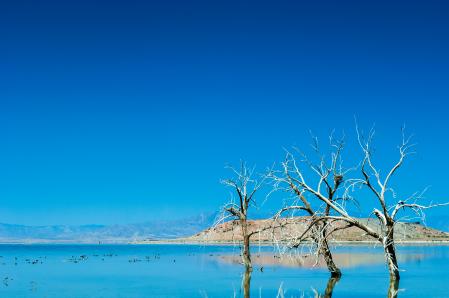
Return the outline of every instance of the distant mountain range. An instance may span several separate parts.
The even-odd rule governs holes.
[[[147,240],[183,238],[194,235],[212,226],[216,217],[217,213],[208,213],[182,219],[172,220],[158,220],[135,224],[111,225],[63,225],[31,226],[0,223],[0,243],[109,243],[118,243],[137,242]],[[449,232],[449,216],[434,216],[427,219],[426,224],[431,227],[444,231]],[[256,218],[264,218],[257,215]]]
[[[115,225],[60,225],[38,226],[32,226],[8,224],[0,223],[0,243],[96,243],[100,242],[105,243],[125,243],[131,241],[135,241],[153,239],[166,239],[184,237],[192,235],[201,231],[209,227],[213,224],[216,214],[200,214],[200,215],[183,219],[173,220],[161,220],[135,224]]]

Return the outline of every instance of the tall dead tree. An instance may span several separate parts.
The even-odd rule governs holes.
[[[255,193],[259,190],[263,183],[263,179],[258,181],[252,177],[254,173],[254,168],[250,169],[246,166],[245,162],[241,162],[239,171],[229,166],[234,175],[234,178],[222,180],[222,183],[233,188],[237,196],[237,203],[233,199],[223,207],[223,214],[219,221],[220,223],[231,219],[239,223],[242,235],[242,261],[245,267],[250,270],[252,267],[250,249],[250,237],[255,233],[248,230],[248,209],[252,206],[256,206],[256,202],[254,197]]]
[[[387,171],[385,177],[382,178],[380,172],[375,166],[372,157],[372,140],[374,136],[374,130],[371,130],[366,140],[357,128],[358,141],[363,153],[363,157],[360,168],[361,170],[361,178],[352,178],[344,180],[345,190],[341,198],[331,200],[327,193],[323,193],[320,187],[313,187],[306,178],[304,170],[301,168],[293,157],[286,161],[289,173],[294,187],[298,189],[299,193],[307,193],[326,205],[333,212],[328,214],[320,214],[312,223],[328,222],[330,220],[346,221],[348,227],[354,226],[360,229],[377,241],[381,243],[384,249],[386,261],[392,282],[400,279],[400,273],[397,260],[394,238],[394,233],[395,225],[398,220],[398,214],[400,211],[409,210],[420,217],[424,217],[424,210],[439,206],[447,205],[448,204],[433,204],[425,205],[418,203],[422,197],[422,193],[416,193],[407,199],[397,200],[392,204],[388,204],[386,197],[388,193],[395,193],[390,184],[392,178],[403,164],[406,157],[413,153],[411,150],[414,146],[410,143],[411,138],[406,138],[402,129],[402,143],[398,146],[399,156],[398,161]],[[361,221],[349,214],[349,210],[340,202],[346,202],[351,196],[350,191],[357,189],[357,186],[363,186],[370,190],[376,199],[380,208],[374,208],[373,213],[378,219],[381,230],[375,230],[366,223]],[[315,171],[318,175],[320,184],[325,183],[326,174]]]
[[[285,160],[281,164],[281,170],[271,170],[267,176],[273,181],[274,190],[286,191],[292,194],[294,199],[293,203],[281,209],[275,216],[275,220],[283,215],[284,213],[298,210],[303,212],[308,216],[309,220],[308,226],[302,234],[298,235],[294,235],[292,240],[289,245],[293,247],[297,247],[306,240],[311,240],[318,257],[322,256],[332,277],[341,277],[341,271],[334,262],[327,238],[333,233],[332,220],[327,220],[325,217],[330,215],[331,207],[327,204],[318,209],[313,207],[310,199],[309,192],[297,182],[297,175],[301,174],[293,154],[287,152]],[[314,163],[303,153],[297,150],[301,157],[301,161],[308,166],[312,172],[317,174],[319,178],[315,191],[322,193],[321,190],[324,189],[323,195],[330,202],[335,202],[337,199],[337,194],[342,184],[345,172],[343,172],[341,164],[341,155],[344,145],[343,139],[337,140],[331,135],[329,139],[331,148],[329,156],[325,156],[320,150],[317,138],[313,137],[312,147],[318,158],[318,163]]]
[[[386,176],[382,178],[380,171],[375,166],[372,158],[373,154],[372,142],[374,135],[374,128],[370,131],[367,138],[364,138],[356,126],[358,141],[364,155],[361,167],[362,178],[349,181],[350,186],[362,185],[368,188],[376,199],[380,207],[373,210],[373,214],[378,218],[381,229],[379,240],[383,245],[387,263],[389,269],[391,280],[399,280],[400,276],[396,253],[394,238],[395,225],[398,220],[398,215],[400,211],[411,211],[417,216],[424,221],[425,217],[424,210],[435,207],[447,205],[448,204],[435,204],[425,205],[418,203],[423,197],[424,192],[417,192],[405,199],[395,200],[396,194],[395,190],[390,186],[392,177],[396,174],[401,167],[408,156],[415,153],[412,149],[415,145],[411,143],[411,136],[406,137],[404,127],[401,129],[402,139],[401,143],[398,147],[399,157],[396,163],[386,172]],[[387,201],[387,193],[396,201],[392,204],[388,204],[390,200]]]

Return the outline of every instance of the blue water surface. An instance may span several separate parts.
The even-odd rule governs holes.
[[[244,297],[241,289],[243,269],[236,261],[232,261],[233,256],[238,260],[239,246],[168,245],[0,245],[0,297],[46,297],[50,298],[75,297]],[[325,268],[305,266],[284,265],[269,261],[276,249],[268,246],[252,247],[254,263],[254,268],[251,280],[251,297],[275,297],[281,292],[286,297],[313,297],[318,293],[323,293],[327,284],[329,275]],[[449,297],[449,246],[405,246],[398,248],[402,273],[398,297]],[[334,249],[343,272],[343,276],[335,286],[332,297],[386,297],[389,285],[387,269],[383,260],[382,249],[368,246],[342,246]]]

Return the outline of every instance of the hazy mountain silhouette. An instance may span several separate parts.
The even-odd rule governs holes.
[[[200,232],[212,226],[216,217],[217,213],[205,213],[195,216],[173,220],[157,220],[133,224],[101,225],[64,225],[30,226],[0,223],[0,243],[14,243],[18,242],[23,243],[47,242],[60,243],[98,243],[99,241],[105,243],[125,243],[130,241],[154,239],[167,239],[191,236]],[[449,216],[429,216],[425,222],[429,226],[444,231],[449,231]],[[253,216],[254,219],[263,218],[268,218],[269,216],[264,217],[260,216]]]
[[[154,239],[165,239],[189,236],[199,232],[212,225],[216,215],[215,213],[211,213],[175,220],[158,220],[135,224],[111,225],[63,225],[31,226],[0,223],[0,242],[74,242],[89,243],[108,242],[126,242],[135,240]]]

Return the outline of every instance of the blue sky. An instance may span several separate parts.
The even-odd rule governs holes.
[[[0,4],[0,46],[0,222],[31,224],[127,223],[164,218],[175,218],[215,210],[227,199],[228,191],[218,181],[227,175],[224,165],[244,159],[262,169],[283,157],[283,147],[294,145],[304,147],[309,143],[308,129],[324,138],[332,129],[345,132],[350,140],[354,135],[354,114],[366,129],[376,122],[378,151],[383,165],[394,161],[401,126],[404,122],[418,144],[418,154],[412,158],[396,181],[405,195],[431,184],[428,199],[447,200],[448,139],[449,57],[449,4],[444,1],[143,1],[12,1]],[[430,213],[435,215],[448,213],[446,209]]]

